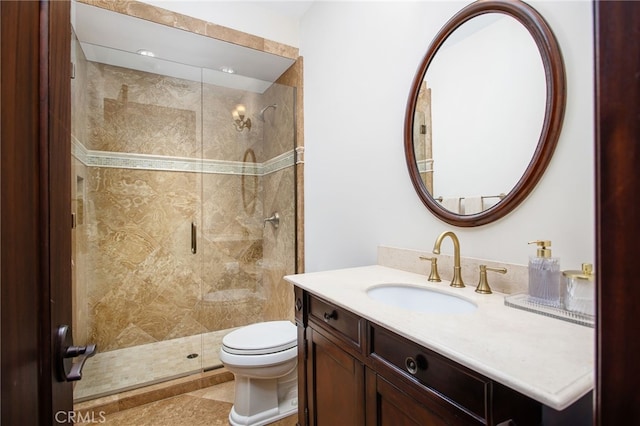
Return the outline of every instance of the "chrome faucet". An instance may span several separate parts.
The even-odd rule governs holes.
[[[460,253],[460,246],[459,241],[456,235],[451,231],[446,231],[439,235],[435,242],[434,247],[432,252],[435,254],[440,254],[440,247],[442,242],[445,237],[449,236],[453,242],[454,248],[454,274],[450,286],[460,288],[465,287],[461,274]]]

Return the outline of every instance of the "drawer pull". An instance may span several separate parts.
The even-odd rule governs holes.
[[[324,321],[327,322],[328,322],[333,319],[337,319],[338,318],[338,314],[337,311],[334,310],[330,313],[325,312],[324,315]]]
[[[421,354],[415,357],[417,358],[409,357],[405,358],[405,365],[406,369],[409,373],[413,375],[417,374],[418,370],[426,370],[427,366],[426,360]]]
[[[417,367],[417,363],[414,358],[408,356],[405,360],[405,365],[408,372],[412,374],[416,374],[418,369]]]

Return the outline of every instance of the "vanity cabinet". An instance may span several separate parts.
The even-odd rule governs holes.
[[[392,395],[404,408],[404,412],[413,419],[405,424],[464,425],[497,425],[501,424],[540,425],[542,408],[541,404],[444,357],[369,321],[368,326],[368,364],[376,373],[376,393],[373,399],[373,385],[367,384],[368,394],[367,404],[375,406],[375,410],[382,419],[366,423],[372,425],[395,424],[384,422],[384,399],[390,399],[387,395]],[[405,394],[398,399],[388,388],[389,384]]]
[[[307,385],[309,389],[308,420],[308,425],[364,425],[364,364],[317,331],[310,327],[307,343],[308,347],[308,355],[306,372],[309,379]]]
[[[370,321],[361,318],[349,311],[296,287],[296,322],[299,339],[299,425],[319,426],[330,425],[498,425],[502,424],[537,425],[541,423],[541,404],[483,376]]]
[[[363,320],[348,311],[305,293],[296,288],[296,321],[298,328],[299,366],[297,371],[305,376],[299,382],[299,425],[364,425],[364,375],[365,369],[363,361]],[[307,401],[305,406],[300,401]]]

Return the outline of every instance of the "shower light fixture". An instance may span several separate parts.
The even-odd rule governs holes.
[[[237,105],[233,112],[232,111],[232,116],[234,120],[234,125],[237,131],[241,132],[243,129],[247,128],[247,130],[251,130],[251,120],[248,118],[245,119],[245,109],[244,105]]]
[[[235,69],[231,67],[225,66],[223,66],[218,69],[224,73],[233,74],[235,73]]]

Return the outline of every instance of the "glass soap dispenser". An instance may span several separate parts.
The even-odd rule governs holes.
[[[538,245],[536,256],[530,256],[528,268],[529,272],[529,281],[528,286],[529,294],[536,302],[547,305],[556,306],[560,306],[560,263],[559,258],[552,257],[550,247],[552,241],[539,240],[528,243]]]
[[[581,271],[571,270],[562,272],[562,279],[563,283],[561,287],[564,305],[567,310],[581,314],[591,316],[595,316],[595,276],[593,272],[593,264],[583,263]]]

